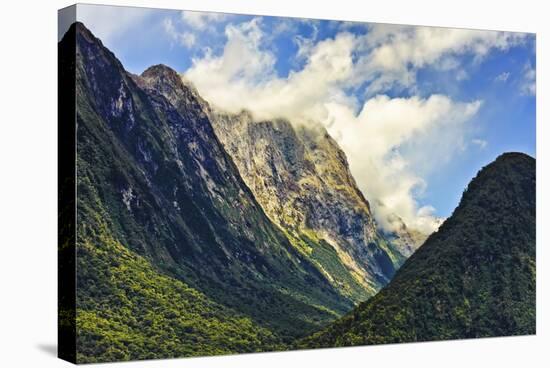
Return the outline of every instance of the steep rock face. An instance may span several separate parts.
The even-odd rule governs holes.
[[[388,285],[375,296],[335,323],[301,342],[301,347],[324,347],[369,344],[532,334],[536,332],[536,164],[533,158],[521,153],[506,153],[481,170],[468,186],[457,209],[414,255],[408,259]]]
[[[148,69],[139,77],[133,76],[137,84],[150,91],[162,95],[182,114],[186,114],[190,101],[194,101],[193,108],[201,111],[208,116],[218,137],[238,168],[241,176],[271,220],[282,229],[295,247],[320,270],[325,277],[344,295],[357,303],[371,296],[393,276],[396,268],[413,252],[423,239],[411,237],[411,232],[403,225],[400,232],[390,233],[393,242],[387,242],[376,227],[368,203],[359,190],[349,170],[345,155],[324,129],[304,126],[296,128],[285,120],[254,122],[250,113],[244,112],[239,115],[226,115],[213,110],[192,86],[166,66],[158,65]]]
[[[130,75],[112,53],[81,24],[74,26],[76,33],[77,149],[78,237],[78,270],[84,270],[91,260],[84,250],[94,239],[94,230],[103,226],[109,237],[150,262],[155,270],[180,280],[215,302],[249,317],[256,323],[273,331],[277,337],[287,341],[310,331],[350,309],[353,303],[341,294],[313,264],[290,244],[285,234],[272,223],[241,178],[239,172],[214,133],[203,103],[194,92],[182,85],[174,71],[164,67],[152,67],[142,77]],[[98,286],[88,277],[78,273],[78,308],[82,311],[95,311],[94,294]]]
[[[390,280],[396,269],[409,254],[404,254],[382,237],[373,219],[369,204],[357,187],[349,169],[345,154],[323,128],[310,126],[294,126],[286,120],[262,121],[256,122],[247,111],[235,116],[211,111],[213,125],[217,135],[236,164],[243,178],[269,217],[284,230],[303,253],[309,256],[332,281],[356,300],[360,301],[373,294]],[[329,246],[333,251],[332,256],[317,256]],[[339,263],[341,270],[337,272],[330,266]]]

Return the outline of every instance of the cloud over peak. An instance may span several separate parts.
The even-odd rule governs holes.
[[[388,230],[392,230],[391,215],[397,214],[411,227],[426,233],[434,231],[440,225],[440,219],[433,215],[434,209],[430,206],[419,206],[416,197],[425,190],[427,184],[421,174],[442,166],[462,147],[469,128],[468,123],[481,107],[481,100],[465,103],[455,102],[445,96],[433,95],[425,99],[415,96],[407,98],[391,98],[385,95],[377,95],[366,102],[358,114],[348,107],[338,104],[329,105],[331,123],[328,128],[329,133],[337,140],[348,157],[350,168],[360,188],[372,202],[377,221]]]
[[[237,25],[227,25],[225,32],[227,39],[222,54],[217,56],[208,55],[204,58],[194,59],[192,67],[185,72],[185,76],[194,83],[203,96],[215,106],[228,112],[237,112],[243,109],[250,110],[257,119],[268,119],[276,117],[283,117],[292,121],[323,120],[328,115],[322,104],[341,92],[341,84],[351,77],[353,65],[351,54],[354,43],[354,37],[347,33],[338,34],[335,38],[318,42],[309,53],[307,62],[302,70],[290,72],[287,78],[278,77],[274,67],[276,58],[269,48],[263,46],[264,35],[260,27],[260,19],[256,18],[248,22]]]
[[[460,57],[468,56],[479,64],[492,49],[503,50],[522,42],[522,34],[405,26],[372,25],[362,34],[351,33],[345,29],[328,38],[319,40],[292,35],[298,47],[296,57],[304,59],[303,67],[291,70],[285,77],[279,76],[275,67],[278,58],[263,31],[262,17],[235,24],[228,24],[225,29],[226,42],[221,53],[193,59],[193,64],[184,74],[212,105],[222,110],[235,113],[245,109],[250,111],[256,119],[286,118],[295,123],[308,124],[312,122],[323,125],[338,142],[348,157],[350,168],[360,188],[373,205],[378,223],[392,231],[391,214],[397,214],[411,227],[426,233],[432,232],[441,224],[432,205],[419,205],[419,199],[427,187],[426,176],[449,161],[472,141],[469,136],[473,118],[483,104],[480,100],[461,102],[444,95],[416,96],[416,75],[419,70],[430,67],[441,70],[454,70],[466,78],[467,74],[462,68]],[[396,86],[410,92],[408,97],[391,97],[386,93]]]
[[[184,71],[184,76],[195,85],[202,96],[218,109],[237,113],[246,108],[257,119],[285,118],[296,124],[318,124],[326,128],[345,151],[358,184],[377,211],[378,221],[391,229],[383,214],[393,211],[403,218],[409,226],[429,231],[438,226],[437,214],[451,213],[453,203],[437,188],[448,185],[459,196],[459,189],[453,187],[453,181],[469,179],[471,165],[482,165],[488,156],[499,150],[523,147],[531,153],[535,151],[535,127],[536,60],[534,35],[517,33],[288,18],[91,5],[79,5],[78,18],[113,50],[129,70],[138,73],[150,65],[162,62]],[[515,124],[518,119],[532,124]]]

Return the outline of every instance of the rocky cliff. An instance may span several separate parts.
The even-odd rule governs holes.
[[[284,230],[303,253],[310,256],[331,281],[349,292],[356,300],[360,301],[371,295],[390,280],[395,271],[420,243],[412,239],[404,225],[402,234],[393,233],[391,239],[396,242],[388,241],[376,224],[368,202],[358,188],[350,172],[345,154],[321,126],[294,125],[285,120],[255,121],[250,113],[244,111],[237,116],[216,112],[211,113],[214,130],[239,169],[241,175],[269,217]],[[335,252],[332,257],[317,257],[327,245]],[[338,264],[346,270],[339,273],[332,272],[331,265]]]

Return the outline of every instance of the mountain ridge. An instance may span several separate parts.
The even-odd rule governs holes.
[[[298,343],[299,347],[326,347],[439,340],[448,339],[535,334],[536,330],[536,272],[535,268],[536,238],[536,163],[534,158],[522,153],[505,153],[479,171],[464,192],[460,204],[440,228],[427,239],[424,245],[405,262],[392,281],[373,298],[361,304],[351,312],[334,323]]]
[[[184,93],[189,108],[184,111],[173,105],[160,93],[140,87],[135,76],[128,74],[113,54],[81,24],[76,24],[71,31],[76,32],[77,52],[76,57],[78,148],[77,163],[78,195],[77,252],[102,218],[111,237],[151,263],[157,271],[183,281],[217,302],[251,316],[256,323],[277,331],[279,338],[290,339],[349,309],[351,305],[288,241],[285,235],[275,228],[256,201],[217,139],[208,120],[191,91]],[[86,277],[78,277],[78,304],[81,310],[89,310],[94,303],[90,295],[93,286]],[[83,268],[90,259],[79,253],[77,270]]]
[[[290,237],[298,243],[305,237],[318,242],[323,241],[335,250],[340,261],[372,294],[391,277],[398,262],[393,263],[389,254],[377,245],[378,234],[369,205],[357,188],[348,168],[345,156],[326,132],[304,127],[295,127],[287,120],[253,121],[251,115],[246,113],[235,116],[214,113],[214,127],[220,139],[234,160],[244,179],[270,218],[289,233]],[[378,268],[381,261],[388,265],[386,269]],[[317,248],[313,245],[306,248],[310,252]],[[238,143],[231,137],[240,137]],[[320,261],[320,268],[327,263]]]
[[[390,279],[395,270],[412,251],[401,253],[383,240],[376,228],[369,204],[357,186],[350,172],[345,155],[323,128],[296,128],[286,120],[256,122],[248,111],[235,115],[229,115],[215,110],[203,99],[190,82],[166,65],[155,65],[147,69],[136,79],[138,83],[161,93],[176,106],[181,105],[186,98],[181,91],[187,88],[198,100],[201,108],[209,117],[218,138],[237,167],[244,181],[271,220],[282,229],[296,248],[315,263],[320,270],[333,284],[357,303],[371,296]],[[331,192],[322,189],[314,192],[298,188],[303,186],[330,187],[328,181],[335,182],[336,189]],[[353,221],[348,224],[338,224],[339,219],[349,219]],[[259,150],[253,151],[258,140],[264,142]],[[332,200],[335,195],[345,199],[339,202]],[[318,222],[313,227],[305,223],[312,220]],[[334,162],[329,169],[325,162]],[[294,196],[287,201],[289,192]],[[249,155],[254,162],[246,161]],[[330,211],[340,211],[331,216]]]

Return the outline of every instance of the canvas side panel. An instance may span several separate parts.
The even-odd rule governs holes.
[[[75,202],[76,194],[75,186],[76,174],[76,150],[75,140],[76,126],[75,67],[76,45],[76,33],[74,27],[70,27],[76,20],[76,5],[59,10],[58,15],[58,357],[76,364],[76,269],[75,254],[76,238],[75,234],[76,210]]]

